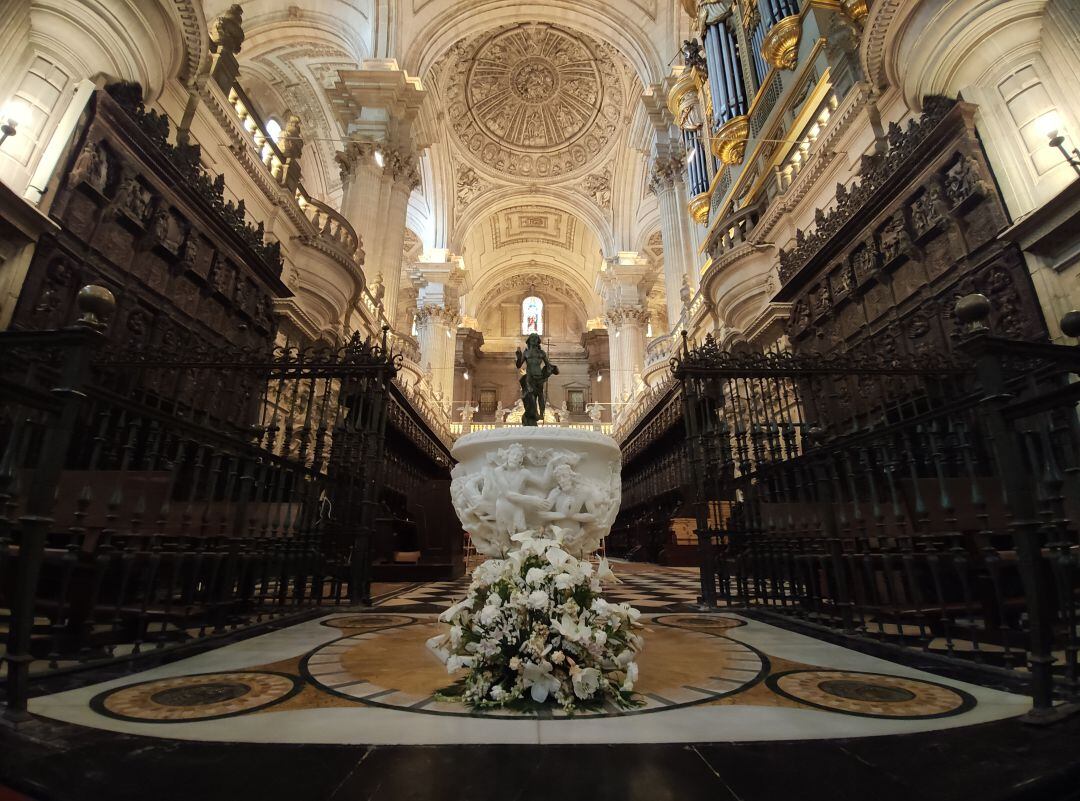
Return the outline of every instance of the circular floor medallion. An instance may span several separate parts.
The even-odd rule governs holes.
[[[412,618],[399,615],[360,614],[332,618],[321,621],[321,625],[341,629],[378,628],[383,628],[403,625],[413,622]]]
[[[708,614],[693,615],[689,614],[679,614],[677,615],[663,615],[655,618],[654,622],[664,625],[706,631],[720,631],[746,625],[745,621],[730,617]]]
[[[519,718],[523,715],[509,711],[475,712],[459,703],[439,699],[438,692],[452,684],[458,675],[448,675],[443,665],[424,645],[425,640],[446,630],[433,615],[417,615],[409,624],[354,632],[318,647],[301,662],[301,671],[305,678],[321,690],[362,704],[426,714]],[[765,657],[749,646],[722,635],[722,630],[742,623],[729,617],[724,626],[694,625],[661,625],[647,633],[645,647],[638,660],[640,674],[635,690],[644,704],[638,709],[623,711],[613,708],[601,713],[578,713],[575,718],[658,712],[713,702],[744,691],[761,680],[769,668]],[[562,710],[552,709],[541,714],[552,717],[566,717]],[[685,617],[691,622],[698,622],[694,615],[664,617]],[[719,617],[702,615],[715,623]]]
[[[976,702],[972,696],[961,690],[936,683],[888,675],[850,671],[796,670],[771,675],[767,680],[767,685],[780,695],[813,707],[857,716],[902,719],[923,719],[956,715],[974,707]]]
[[[193,675],[148,681],[107,691],[93,698],[89,705],[101,714],[122,720],[159,723],[213,720],[252,712],[284,701],[300,690],[301,685],[294,676],[268,672],[245,671]]]

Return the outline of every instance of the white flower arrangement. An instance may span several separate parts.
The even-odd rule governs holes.
[[[429,639],[427,646],[445,662],[449,674],[466,667],[468,674],[442,695],[459,698],[474,708],[508,707],[526,709],[553,701],[568,710],[599,707],[606,699],[624,707],[639,705],[632,691],[639,672],[635,659],[644,642],[638,634],[640,612],[627,604],[612,604],[601,598],[602,582],[616,580],[604,558],[596,572],[590,562],[573,557],[563,549],[559,527],[552,527],[551,533],[522,532],[511,537],[519,546],[503,559],[491,559],[476,567],[467,597],[444,612],[439,619],[451,626],[448,632]]]

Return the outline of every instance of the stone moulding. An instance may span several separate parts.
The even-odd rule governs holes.
[[[798,51],[802,30],[802,17],[798,15],[793,15],[778,21],[769,31],[762,42],[761,49],[762,56],[767,63],[776,68],[780,69],[793,70],[798,62]]]
[[[745,115],[741,115],[730,120],[717,130],[713,143],[713,152],[724,164],[731,165],[740,164],[743,160],[749,134],[749,118]]]

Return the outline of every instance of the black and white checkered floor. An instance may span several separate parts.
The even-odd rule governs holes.
[[[614,561],[611,566],[620,582],[605,586],[604,597],[612,603],[627,602],[644,612],[670,612],[695,610],[700,592],[698,568],[653,567],[644,569],[639,565],[626,567]],[[375,602],[378,607],[419,613],[439,612],[465,597],[470,579],[466,576],[453,581],[432,582],[407,588]]]

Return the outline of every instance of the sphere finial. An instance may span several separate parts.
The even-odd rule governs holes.
[[[969,331],[984,330],[990,328],[987,324],[992,308],[990,301],[985,295],[976,293],[962,297],[955,305],[955,312],[958,319],[967,327]]]
[[[76,324],[100,331],[105,331],[115,311],[116,303],[113,293],[104,287],[92,284],[82,287],[77,295],[76,303],[81,315]]]

